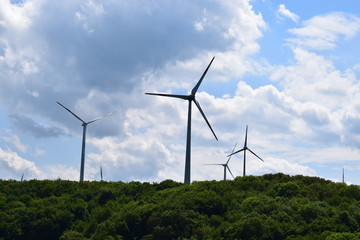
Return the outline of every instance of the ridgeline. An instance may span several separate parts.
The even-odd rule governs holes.
[[[81,183],[61,180],[0,181],[0,239],[11,240],[35,239],[40,240],[100,240],[141,239],[146,240],[159,239],[163,240],[172,239],[238,239],[311,240],[360,239],[360,190],[358,186],[332,182],[316,177],[290,176],[282,174],[269,174],[261,176],[253,176],[239,177],[231,181],[213,181],[195,182],[189,185],[167,180],[160,183],[85,182]]]

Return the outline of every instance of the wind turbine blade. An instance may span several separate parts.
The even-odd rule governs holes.
[[[101,116],[86,123],[86,124],[90,124],[91,123],[99,120],[106,117],[111,115],[115,113],[116,112],[118,111],[116,110],[114,111],[109,113]]]
[[[211,65],[215,57],[213,57],[206,69],[200,79],[196,85],[192,90],[191,93],[194,94],[196,93],[202,81]]]
[[[229,157],[238,153],[242,151],[246,150],[246,148],[243,148],[239,150],[228,155],[228,157]]]
[[[151,95],[160,96],[167,97],[178,98],[182,99],[187,100],[189,99],[189,95],[184,95],[170,94],[154,93],[146,93],[144,94]]]
[[[236,142],[233,149],[232,150],[231,154],[233,154],[235,149],[237,145],[237,142]],[[230,160],[232,155],[229,155],[228,159],[226,163],[226,166],[228,164]]]
[[[205,165],[219,165],[223,166],[225,164],[202,164]]]
[[[248,129],[248,125],[246,125],[246,130],[245,139],[244,146],[246,149],[247,145],[247,137]]]
[[[211,126],[204,113],[202,110],[200,105],[199,102],[194,99],[195,104],[199,110],[203,117],[209,127],[213,134],[216,139],[217,141],[218,139]]]
[[[85,124],[87,123],[83,120],[69,109],[63,105],[59,102],[57,102],[58,104],[64,108],[74,116],[78,119]]]
[[[234,178],[235,178],[230,169],[228,166],[226,166],[228,170],[232,176]]]
[[[250,149],[248,147],[247,150],[248,150],[258,158],[262,161],[264,162],[265,161],[261,158]]]
[[[237,142],[236,142],[232,151],[232,153],[233,153],[237,145]]]

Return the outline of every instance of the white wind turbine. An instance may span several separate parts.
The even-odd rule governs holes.
[[[244,151],[244,155],[243,170],[243,176],[247,175],[246,174],[246,150],[250,151],[253,154],[262,161],[264,162],[265,161],[261,158],[250,149],[247,146],[247,138],[248,126],[246,126],[246,130],[244,146],[243,148],[237,151],[232,153],[233,154],[228,155],[229,157],[242,151]]]
[[[190,184],[190,179],[191,151],[191,114],[192,102],[194,102],[213,134],[216,140],[218,140],[218,139],[214,132],[201,107],[199,103],[195,98],[195,95],[201,83],[205,76],[213,61],[215,57],[214,56],[204,72],[199,80],[189,95],[166,94],[158,93],[146,93],[144,94],[153,95],[167,97],[183,99],[188,101],[188,113],[187,134],[186,149],[185,166],[185,170],[184,183]]]
[[[228,156],[228,159],[226,163],[224,164],[203,164],[206,165],[216,165],[223,166],[224,168],[224,180],[226,180],[226,170],[228,170],[232,176],[234,178],[235,178],[230,169],[228,166],[228,164],[230,160],[232,155]],[[236,143],[231,153],[234,153],[235,148],[237,144],[238,143]]]
[[[64,108],[69,112],[75,117],[82,122],[83,130],[82,146],[81,157],[80,177],[80,182],[83,182],[84,178],[84,174],[85,156],[85,151],[86,137],[86,133],[87,125],[94,122],[99,120],[110,115],[111,115],[117,111],[114,111],[112,112],[101,116],[88,122],[86,122],[73,112],[63,105],[61,103],[57,102],[58,104]]]

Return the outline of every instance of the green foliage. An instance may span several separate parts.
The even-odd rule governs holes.
[[[344,232],[346,233],[333,233],[328,236],[325,240],[356,240],[360,239],[360,233],[350,233]]]
[[[132,239],[136,240],[175,239],[223,239],[306,240],[345,240],[360,239],[360,190],[359,186],[341,184],[314,177],[292,176],[281,174],[269,174],[261,176],[238,177],[232,181],[204,181],[186,185],[170,180],[166,180],[160,183],[84,182],[80,184],[76,182],[58,180],[54,181],[38,181],[34,180],[21,182],[0,180],[0,239],[13,240],[39,239],[82,240],[113,240]]]
[[[86,240],[88,239],[84,237],[83,234],[80,233],[75,231],[70,230],[66,230],[62,235],[60,238],[60,240]]]

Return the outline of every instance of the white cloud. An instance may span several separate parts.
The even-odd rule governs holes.
[[[0,148],[0,164],[2,168],[7,170],[15,174],[16,175],[18,175],[25,172],[27,176],[34,178],[38,178],[41,175],[40,172],[33,162],[32,162],[20,157],[18,154],[9,150],[5,150]]]
[[[297,37],[288,39],[288,41],[296,46],[300,46],[315,50],[327,50],[332,49],[336,47],[339,41],[343,39],[348,40],[352,38],[359,32],[360,28],[360,18],[354,15],[349,14],[340,12],[336,12],[313,17],[309,20],[303,22],[303,27],[299,28],[290,29],[290,32]]]
[[[27,151],[28,147],[22,143],[17,135],[12,134],[11,136],[3,136],[0,138],[7,142],[12,144],[16,149],[22,153],[25,153]]]
[[[291,162],[287,160],[279,158],[268,157],[264,163],[256,163],[257,167],[254,167],[255,163],[254,161],[250,162],[248,166],[250,172],[254,172],[258,174],[275,173],[281,172],[282,173],[292,175],[297,175],[314,176],[316,175],[316,171],[308,166],[297,163]]]
[[[353,97],[353,91],[359,91],[359,85],[355,80],[354,76],[347,71],[342,72],[335,68],[332,62],[324,57],[300,48],[294,48],[293,51],[296,62],[292,65],[286,66],[279,66],[272,74],[271,79],[281,82],[282,87],[284,88],[284,93],[301,102],[310,101],[326,107],[331,110],[335,110],[343,106],[343,102]]]
[[[279,15],[290,19],[295,22],[298,22],[300,18],[299,16],[293,13],[289,10],[288,10],[284,4],[280,4],[278,9],[278,13]]]
[[[174,156],[164,145],[154,139],[156,138],[149,133],[143,135],[130,137],[121,142],[120,142],[115,138],[108,137],[103,139],[97,139],[91,138],[88,142],[96,149],[96,153],[88,154],[87,168],[86,171],[88,172],[86,177],[90,179],[97,179],[100,166],[108,173],[107,179],[115,181],[127,181],[130,179],[144,181],[159,181],[159,171],[164,169],[168,165],[174,163]],[[172,176],[167,177],[172,179]]]
[[[309,163],[319,162],[326,163],[330,162],[355,161],[358,159],[358,152],[349,150],[348,147],[359,147],[360,139],[357,137],[360,131],[359,118],[358,113],[360,108],[359,102],[355,96],[360,94],[359,84],[352,69],[339,70],[334,66],[333,62],[324,57],[300,48],[293,48],[295,62],[286,66],[278,66],[272,74],[271,79],[279,82],[282,87],[281,94],[286,100],[281,100],[282,103],[288,103],[288,108],[282,108],[288,113],[289,119],[283,123],[289,126],[288,139],[286,132],[282,131],[282,136],[286,139],[291,141],[291,155],[284,152],[280,153],[284,158]],[[299,144],[305,146],[299,148]]]
[[[31,1],[27,1],[20,5],[15,5],[10,3],[10,1],[1,1],[0,4],[0,30],[11,31],[20,31],[27,28],[31,25],[32,21],[31,22],[31,17],[37,14],[37,6],[36,2]]]
[[[79,173],[80,171],[71,167],[62,165],[60,164],[56,164],[58,165],[49,165],[45,167],[45,171],[43,172],[42,177],[44,179],[61,179],[66,180],[79,181]]]

